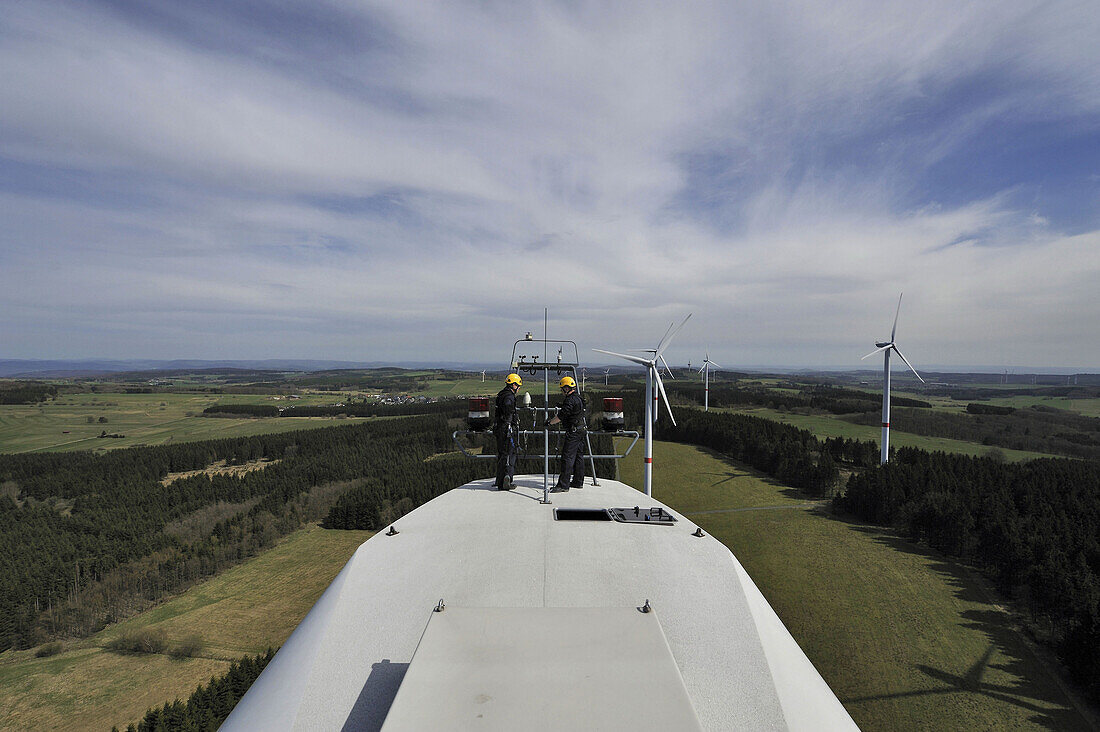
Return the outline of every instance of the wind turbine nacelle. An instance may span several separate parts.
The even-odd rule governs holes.
[[[888,346],[892,344],[889,342],[876,342],[875,345],[878,348],[883,348]]]
[[[604,409],[602,426],[605,431],[613,431],[611,432],[623,431],[625,427],[623,404],[623,398],[608,397],[603,399],[604,405]]]

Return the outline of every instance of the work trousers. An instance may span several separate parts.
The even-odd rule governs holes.
[[[583,484],[585,474],[584,469],[585,437],[583,431],[567,432],[564,437],[561,455],[561,466],[556,486],[564,488],[580,488]]]
[[[506,487],[505,478],[511,480],[515,473],[517,450],[515,431],[506,426],[504,428],[493,430],[496,439],[497,459],[496,486],[501,487]]]

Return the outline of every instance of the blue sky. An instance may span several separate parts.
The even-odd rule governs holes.
[[[750,3],[416,2],[45,2],[9,3],[0,18],[0,351],[5,358],[323,358],[357,360],[504,360],[512,340],[540,327],[543,306],[550,307],[552,334],[611,349],[650,345],[673,320],[695,313],[669,355],[698,362],[705,348],[722,365],[853,366],[888,330],[898,292],[905,291],[898,341],[914,364],[1100,368],[1100,43],[1100,16],[1092,2]]]

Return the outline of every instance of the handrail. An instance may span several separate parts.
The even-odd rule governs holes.
[[[621,459],[627,457],[640,438],[640,433],[636,431],[609,431],[591,430],[586,433],[590,435],[617,437],[633,437],[625,451],[620,454],[591,454],[587,456],[593,459]],[[474,459],[496,459],[497,455],[493,453],[485,453],[477,454],[469,452],[462,444],[459,439],[459,435],[478,435],[489,436],[493,435],[492,430],[455,430],[452,435],[454,443],[464,456]],[[547,456],[542,453],[532,454],[516,455],[517,459],[543,459],[547,457],[560,460],[560,455],[554,454]],[[544,434],[545,430],[519,430],[518,434],[527,436]],[[560,430],[550,430],[551,433],[566,434]]]

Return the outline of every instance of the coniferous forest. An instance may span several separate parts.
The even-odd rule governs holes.
[[[324,518],[343,493],[356,490],[379,505],[372,515],[390,520],[442,490],[490,473],[488,462],[427,458],[453,449],[450,438],[452,423],[443,415],[430,415],[271,435],[119,450],[102,454],[82,453],[0,454],[0,561],[6,569],[0,577],[0,648],[28,647],[56,637],[87,635],[254,554],[308,521]],[[167,481],[169,473],[200,470],[222,459],[233,465],[257,460],[266,467],[237,476],[198,474]]]
[[[1054,649],[1091,698],[1100,700],[1100,462],[1070,459],[1042,459],[1019,463],[908,448],[895,449],[889,463],[879,467],[877,443],[840,438],[818,439],[810,432],[777,422],[740,414],[679,410],[676,427],[667,422],[658,423],[658,438],[706,446],[813,495],[830,495],[839,477],[840,464],[853,470],[834,504],[841,510],[873,523],[895,527],[941,552],[978,565],[993,577],[1001,593],[1019,604]],[[640,401],[632,399],[634,419],[640,418]]]
[[[323,518],[326,527],[380,529],[444,491],[493,472],[492,460],[465,460],[452,454],[451,431],[461,426],[462,403],[395,405],[429,414],[324,429],[105,452],[0,455],[0,559],[8,570],[0,578],[0,648],[32,646],[56,637],[85,635],[252,555],[306,522]],[[835,507],[860,519],[896,528],[938,550],[985,568],[1005,596],[1015,600],[1093,698],[1100,698],[1100,462],[1052,458],[1019,463],[902,448],[894,451],[891,462],[879,468],[877,443],[837,438],[821,440],[806,430],[753,416],[677,408],[677,426],[662,418],[656,437],[707,447],[816,496],[836,496]],[[828,411],[870,402],[845,391],[816,389],[779,398]],[[1024,415],[1046,435],[1062,429],[1092,429],[1087,418],[1072,425],[1040,413]],[[239,475],[201,473],[169,478],[223,461],[261,467]],[[640,425],[643,399],[639,390],[624,390],[628,430]],[[1009,420],[1020,413],[979,407],[954,419]],[[763,398],[727,389],[714,389],[711,404]],[[698,401],[700,392],[678,387],[678,396]],[[598,427],[598,405],[589,405],[589,424]],[[917,407],[911,419],[939,417]],[[182,703],[157,712],[174,717]],[[610,463],[600,466],[601,476],[614,471]],[[840,486],[841,470],[851,476]]]
[[[1047,637],[1078,682],[1087,689],[1092,699],[1100,699],[1100,463],[1079,460],[1043,459],[1020,463],[900,448],[887,464],[852,474],[836,505],[869,522],[894,526],[946,554],[977,563],[989,571],[1003,594],[1021,604],[1040,628],[1047,628]]]
[[[228,716],[237,703],[274,656],[275,651],[270,649],[265,653],[254,657],[246,656],[232,664],[228,672],[222,676],[211,679],[208,684],[197,687],[187,701],[176,700],[149,710],[138,724],[129,724],[125,732],[214,732]],[[116,726],[111,732],[119,732]]]

